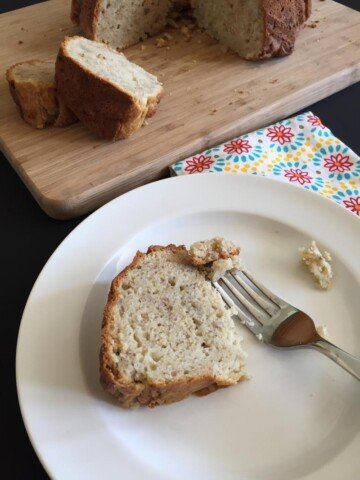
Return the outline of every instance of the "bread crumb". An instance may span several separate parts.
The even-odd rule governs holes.
[[[217,109],[213,109],[210,113],[210,115],[214,115],[217,111]]]
[[[240,257],[237,255],[233,255],[226,259],[215,260],[211,265],[202,267],[206,273],[208,279],[214,282],[218,280],[227,272],[233,270],[238,270],[242,267]]]
[[[237,256],[240,252],[240,248],[231,242],[221,237],[215,237],[209,240],[200,241],[193,243],[190,247],[189,252],[192,259],[194,265],[203,265],[207,263],[212,262],[219,259],[227,259],[231,256]]]
[[[18,44],[23,44],[24,43],[21,39],[20,41],[19,39]]]
[[[278,82],[278,79],[273,79],[273,80],[269,82],[272,84],[274,84]]]
[[[160,37],[155,40],[155,44],[157,48],[161,48],[166,46],[167,44],[166,40],[164,38]]]
[[[310,247],[305,247],[299,248],[299,252],[302,261],[315,278],[316,284],[319,288],[326,290],[330,288],[333,275],[332,267],[330,263],[332,260],[330,253],[326,251],[322,253],[319,249],[315,241],[312,241]]]
[[[317,23],[315,22],[310,22],[305,25],[310,28],[315,28],[317,27]]]
[[[316,326],[316,330],[319,335],[326,340],[328,340],[329,337],[328,332],[327,326],[323,325],[318,325],[320,326]]]
[[[168,20],[168,25],[173,28],[175,29],[179,29],[179,25],[178,24],[174,19],[170,18]]]
[[[215,237],[214,239],[196,242],[190,246],[189,252],[191,263],[197,266],[202,266],[208,279],[212,281],[216,281],[228,271],[235,269],[239,270],[241,267],[241,261],[239,255],[241,249],[231,242],[219,237]]]
[[[156,47],[160,48],[165,47],[168,49],[170,49],[168,47],[174,43],[174,38],[171,34],[167,33],[164,33],[163,35],[155,40],[155,43]]]
[[[256,337],[259,341],[259,342],[263,343],[264,341],[263,335],[260,333],[255,335],[257,336]]]
[[[180,31],[185,38],[186,41],[189,41],[191,39],[192,35],[192,34],[189,27],[191,25],[182,25],[180,29]]]

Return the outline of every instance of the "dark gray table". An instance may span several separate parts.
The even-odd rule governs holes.
[[[46,474],[36,456],[28,438],[20,414],[16,392],[15,375],[15,356],[17,335],[23,309],[33,284],[48,258],[59,244],[82,219],[67,221],[57,221],[45,216],[2,154],[0,154],[0,245],[3,286],[0,290],[2,318],[1,379],[1,420],[0,429],[2,438],[1,465],[2,478],[18,480],[40,480],[49,478]],[[356,84],[324,100],[309,107],[338,136],[354,150],[360,153],[360,85]],[[36,0],[0,0],[0,13],[40,2]],[[360,10],[360,0],[348,0],[340,3]]]

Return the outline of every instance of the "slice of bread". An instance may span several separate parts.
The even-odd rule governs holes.
[[[242,339],[235,326],[231,311],[227,310],[218,292],[205,277],[204,273],[191,263],[191,257],[184,246],[151,246],[146,253],[138,252],[132,263],[115,278],[112,284],[104,314],[102,329],[102,344],[100,356],[100,374],[103,387],[116,397],[121,406],[126,407],[140,404],[152,407],[181,400],[194,393],[201,395],[209,393],[221,387],[233,385],[246,378],[244,366],[246,356],[241,345]]]
[[[152,116],[155,112],[163,91],[162,87],[156,77],[130,61],[122,54],[101,43],[89,40],[79,36],[65,37],[60,47],[56,63],[56,87],[60,99],[90,130],[105,138],[115,140],[128,137],[141,127],[146,117]]]
[[[12,66],[7,70],[6,75],[9,85],[11,94],[16,104],[18,105],[21,116],[26,122],[35,128],[40,129],[55,123],[59,126],[66,126],[72,124],[78,119],[66,108],[61,109],[61,115],[59,115],[59,108],[56,96],[55,81],[55,66],[53,61],[46,61],[34,60],[25,62],[18,63]]]
[[[294,48],[295,40],[298,31],[310,14],[311,6],[311,0],[235,0],[231,1],[225,0],[191,0],[194,15],[198,23],[202,27],[213,37],[225,46],[236,52],[245,59],[257,59],[278,56],[284,56],[290,54]]]

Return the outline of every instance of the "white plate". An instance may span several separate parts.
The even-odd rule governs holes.
[[[93,214],[72,232],[51,257],[34,286],[24,312],[19,335],[17,355],[17,383],[22,414],[33,445],[44,466],[53,478],[68,480],[119,478],[123,479],[270,480],[314,479],[319,480],[354,480],[360,472],[360,383],[319,353],[312,351],[280,351],[260,344],[244,330],[245,347],[249,354],[248,371],[254,376],[251,380],[202,398],[193,397],[177,404],[151,409],[121,410],[100,387],[98,381],[98,358],[101,317],[111,279],[130,261],[137,249],[146,249],[150,244],[185,243],[220,235],[239,243],[243,249],[243,258],[250,270],[277,293],[312,315],[319,324],[327,324],[332,339],[350,352],[360,355],[360,268],[359,253],[360,221],[331,202],[305,190],[261,177],[211,174],[168,179],[133,191],[111,202]],[[309,276],[299,265],[297,248],[308,243],[313,238],[333,253],[336,276],[333,289],[327,293],[315,289]]]

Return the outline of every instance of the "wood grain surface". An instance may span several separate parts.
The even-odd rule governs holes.
[[[125,50],[127,57],[157,75],[164,84],[165,94],[157,114],[138,132],[128,140],[111,143],[95,137],[79,123],[65,129],[49,128],[39,131],[33,129],[22,121],[10,96],[4,75],[7,67],[16,62],[33,59],[55,58],[59,44],[64,36],[81,33],[69,20],[70,0],[51,0],[40,4],[0,15],[0,146],[41,207],[53,218],[71,218],[91,211],[118,195],[138,186],[166,175],[170,164],[203,149],[285,117],[359,80],[360,76],[360,14],[330,0],[314,0],[311,20],[300,34],[294,53],[289,57],[267,61],[247,62],[228,52],[204,33],[195,32],[190,39],[174,29],[168,30],[175,39],[169,48],[156,48],[155,38]]]

